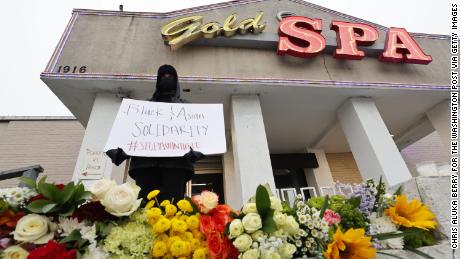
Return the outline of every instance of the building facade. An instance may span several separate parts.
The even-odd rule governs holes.
[[[399,28],[388,28],[303,1],[291,0],[245,0],[217,4],[165,13],[104,11],[76,9],[41,78],[72,112],[85,129],[73,176],[73,180],[83,180],[88,184],[100,177],[114,178],[123,182],[126,164],[114,167],[102,152],[122,98],[145,100],[153,94],[156,69],[163,64],[172,64],[178,71],[183,91],[182,97],[194,103],[223,103],[227,143],[227,152],[198,165],[197,179],[201,177],[200,184],[210,181],[216,186],[221,183],[226,202],[236,207],[253,194],[257,184],[266,183],[281,190],[293,187],[285,192],[301,192],[303,187],[314,187],[318,193],[322,187],[333,185],[334,175],[343,175],[344,182],[381,177],[391,186],[409,180],[416,165],[406,163],[400,151],[434,132],[442,144],[448,141],[449,82],[443,72],[448,69],[449,37],[441,35],[410,34]],[[215,175],[213,171],[221,159],[223,174]],[[433,156],[442,160],[445,150]],[[361,42],[354,45],[344,48],[346,42]],[[94,173],[89,176],[87,168],[93,168]]]

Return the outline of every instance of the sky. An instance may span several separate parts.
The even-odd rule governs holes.
[[[0,116],[73,116],[70,112],[48,88],[40,79],[40,74],[44,69],[52,54],[70,18],[73,8],[117,10],[119,5],[123,3],[125,11],[163,12],[227,1],[197,0],[108,0],[42,0],[38,1],[22,0],[5,0],[1,2],[2,13],[0,17],[0,28],[2,35],[0,42]],[[449,34],[450,1],[414,0],[387,0],[383,1],[355,0],[310,0],[309,2],[386,26],[403,27],[410,32],[418,32],[438,34]]]

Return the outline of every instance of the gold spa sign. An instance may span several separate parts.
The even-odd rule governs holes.
[[[163,26],[161,32],[163,38],[166,44],[170,46],[171,50],[175,50],[190,42],[200,38],[214,38],[222,35],[226,37],[231,37],[237,34],[243,35],[249,33],[257,34],[262,32],[265,28],[267,24],[261,24],[261,20],[264,12],[260,12],[253,18],[248,18],[236,23],[237,15],[233,14],[227,17],[222,25],[217,22],[210,22],[203,25],[203,17],[199,15],[186,17],[175,20]]]

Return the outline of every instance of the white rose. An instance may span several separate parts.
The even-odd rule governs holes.
[[[22,241],[37,244],[45,244],[54,237],[54,232],[56,229],[56,224],[52,223],[47,217],[35,214],[30,214],[21,218],[17,223],[14,233],[14,239],[18,241]]]
[[[138,195],[140,191],[140,187],[132,183],[126,183],[121,185],[113,187],[105,194],[103,199],[101,200],[101,204],[104,206],[106,211],[115,216],[128,216],[138,209],[141,203],[142,199],[137,199]]]
[[[213,209],[218,205],[219,198],[218,195],[213,192],[208,191],[204,191],[199,195],[198,195],[194,198],[199,204],[198,203],[201,212],[205,214],[206,214]]]
[[[250,248],[252,244],[252,237],[247,234],[243,234],[238,237],[233,241],[233,245],[241,252],[244,252]]]
[[[8,259],[26,259],[29,253],[29,252],[19,246],[11,246],[9,247],[3,251],[3,258]]]
[[[229,230],[230,238],[234,238],[242,234],[243,234],[244,230],[242,222],[240,219],[235,219],[230,223]]]
[[[279,227],[285,224],[286,222],[286,216],[285,214],[278,211],[275,211],[274,216],[273,218],[277,226]]]
[[[244,214],[253,213],[258,213],[256,203],[246,203],[243,207],[242,211]]]
[[[260,215],[255,213],[250,213],[243,217],[242,221],[244,229],[249,233],[252,233],[256,231],[261,228],[262,228],[262,223]]]
[[[299,230],[299,225],[293,216],[287,216],[286,218],[286,222],[283,226],[284,232],[285,230],[288,234],[293,235],[297,234]]]
[[[259,250],[257,249],[252,249],[245,251],[241,258],[242,259],[257,259],[259,256]]]
[[[262,250],[261,253],[261,259],[281,259],[281,257],[277,252],[270,250]]]
[[[263,231],[261,230],[259,230],[251,234],[252,239],[255,241],[257,241],[264,238],[264,236],[265,236]]]
[[[270,198],[271,208],[275,210],[276,211],[282,211],[283,209],[281,200],[279,198],[272,196]]]
[[[89,190],[93,195],[96,200],[102,200],[107,192],[111,189],[116,186],[116,182],[113,180],[105,179],[101,179],[97,181],[89,187]]]
[[[278,251],[280,255],[283,259],[288,259],[293,257],[293,255],[296,251],[297,250],[295,245],[288,243],[283,243],[279,248],[278,246]]]

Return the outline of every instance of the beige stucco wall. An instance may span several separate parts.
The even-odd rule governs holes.
[[[78,121],[74,120],[28,120],[24,121],[4,121],[0,122],[0,171],[8,170],[38,164],[42,166],[49,180],[58,183],[67,182],[71,179],[78,153],[84,133],[84,129]],[[7,180],[5,181],[0,181],[0,187],[18,186],[17,180]]]

